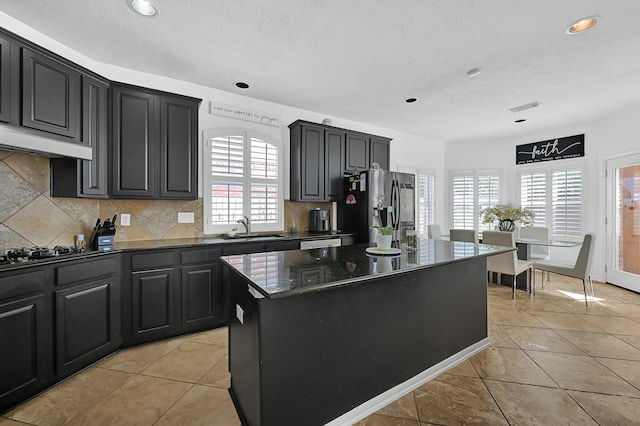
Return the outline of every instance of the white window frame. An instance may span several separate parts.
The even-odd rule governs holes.
[[[282,231],[284,227],[284,175],[285,171],[284,158],[284,146],[282,142],[272,136],[253,129],[232,127],[208,129],[203,131],[203,158],[202,162],[203,178],[203,228],[204,234],[223,234],[237,227],[239,232],[244,232],[242,225],[234,222],[227,224],[211,224],[212,211],[211,210],[212,200],[210,187],[215,178],[211,173],[211,139],[216,137],[232,135],[243,135],[243,174],[242,179],[235,178],[227,179],[231,181],[236,181],[243,184],[243,215],[250,216],[251,193],[250,189],[252,183],[265,183],[264,179],[252,178],[250,171],[251,138],[255,138],[277,146],[279,162],[278,167],[278,176],[275,181],[278,187],[277,208],[277,222],[267,224],[251,223],[251,232]]]
[[[449,188],[450,193],[449,220],[450,227],[454,228],[454,178],[464,176],[472,178],[473,186],[472,206],[473,212],[473,228],[464,228],[467,229],[473,229],[479,233],[484,229],[488,229],[487,225],[483,225],[480,217],[479,194],[478,190],[480,177],[498,177],[499,193],[495,204],[503,203],[504,194],[503,173],[501,169],[479,169],[477,170],[454,170],[450,171]]]
[[[518,190],[517,194],[519,203],[522,203],[522,178],[524,175],[537,174],[545,174],[546,178],[546,198],[545,221],[534,221],[535,225],[549,228],[549,237],[552,238],[553,206],[553,174],[556,172],[563,172],[573,170],[579,170],[581,173],[581,207],[580,211],[581,219],[580,224],[581,230],[581,234],[584,234],[585,224],[585,207],[587,195],[585,189],[585,184],[586,180],[585,169],[586,162],[583,160],[572,161],[560,160],[556,162],[549,162],[528,166],[522,166],[518,171]],[[564,235],[561,239],[580,241],[582,240],[582,235],[577,235],[572,237]]]

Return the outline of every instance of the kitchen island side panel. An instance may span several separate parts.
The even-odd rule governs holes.
[[[259,408],[247,407],[241,394],[237,394],[241,410],[259,414],[260,419],[249,424],[275,425],[324,424],[398,384],[402,383],[443,360],[487,337],[487,309],[486,258],[474,258],[465,261],[417,270],[402,274],[375,277],[370,280],[322,291],[277,299],[245,299],[244,303],[254,307],[249,314],[257,314],[257,353],[259,370],[253,394],[259,393]],[[247,340],[238,338],[246,327],[234,319],[230,324],[230,366],[232,377],[232,391],[237,393],[236,383],[246,382],[244,375],[255,374],[255,370],[239,370],[233,358],[236,351],[247,353],[234,346]],[[247,296],[247,282],[239,275],[232,273],[232,285]],[[244,312],[245,324],[255,325]]]

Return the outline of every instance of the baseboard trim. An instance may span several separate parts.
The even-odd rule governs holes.
[[[329,422],[324,426],[338,426],[351,425],[363,419],[403,396],[411,392],[444,372],[483,350],[491,345],[488,337],[480,341],[455,354],[400,384],[367,401]]]

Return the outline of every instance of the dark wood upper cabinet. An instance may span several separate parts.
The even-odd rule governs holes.
[[[370,166],[369,161],[369,150],[370,146],[369,137],[361,134],[351,134],[347,133],[346,138],[346,159],[345,170],[352,171],[357,169],[361,171],[368,170]]]
[[[354,132],[344,129],[298,120],[290,125],[290,200],[295,201],[336,201],[341,198],[343,178],[345,171],[368,170],[372,161],[378,162],[381,168],[389,170],[389,139],[361,133]]]
[[[164,198],[180,198],[193,199],[197,197],[197,156],[198,107],[199,101],[163,96],[160,100],[160,183],[160,196]]]
[[[0,37],[0,121],[7,123],[11,121],[11,41],[3,37]]]
[[[80,84],[81,76],[79,72],[51,58],[26,48],[22,48],[22,126],[59,135],[80,142],[81,138],[80,131]]]
[[[157,99],[155,95],[145,92],[127,88],[115,87],[112,89],[113,121],[111,154],[112,158],[111,180],[112,182],[111,195],[116,197],[151,198],[155,196],[156,189],[155,184],[156,163],[155,158],[158,138],[156,132],[157,115],[158,109],[156,105]]]
[[[114,86],[112,90],[112,112],[113,132],[111,152],[112,159],[111,176],[111,196],[119,198],[148,198],[193,199],[197,198],[197,157],[198,107],[201,100],[125,86]]]
[[[390,154],[390,143],[388,139],[383,139],[371,138],[370,141],[370,159],[371,157],[370,163],[378,163],[381,169],[389,170]]]
[[[345,133],[336,130],[328,129],[325,132],[325,199],[333,201],[340,199],[342,189],[342,179],[344,171],[345,157]]]
[[[106,197],[108,193],[107,171],[108,165],[108,87],[108,83],[85,75],[82,79],[83,121],[82,132],[82,139],[83,143],[93,148],[92,160],[82,160],[81,190],[80,196]]]

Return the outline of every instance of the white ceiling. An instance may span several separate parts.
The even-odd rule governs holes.
[[[161,12],[153,19],[134,14],[124,0],[0,0],[2,11],[94,60],[191,82],[260,99],[446,141],[507,137],[535,130],[595,120],[640,98],[640,0],[233,0],[153,0]],[[590,15],[602,16],[598,24],[586,33],[568,36],[564,31],[571,22]],[[542,106],[515,115],[507,109],[537,100]],[[483,69],[480,75],[470,79],[465,72],[477,67]],[[235,81],[245,81],[252,86],[245,91],[234,87]],[[411,105],[403,102],[406,97],[418,97],[420,101]],[[513,122],[526,117],[526,123]]]

